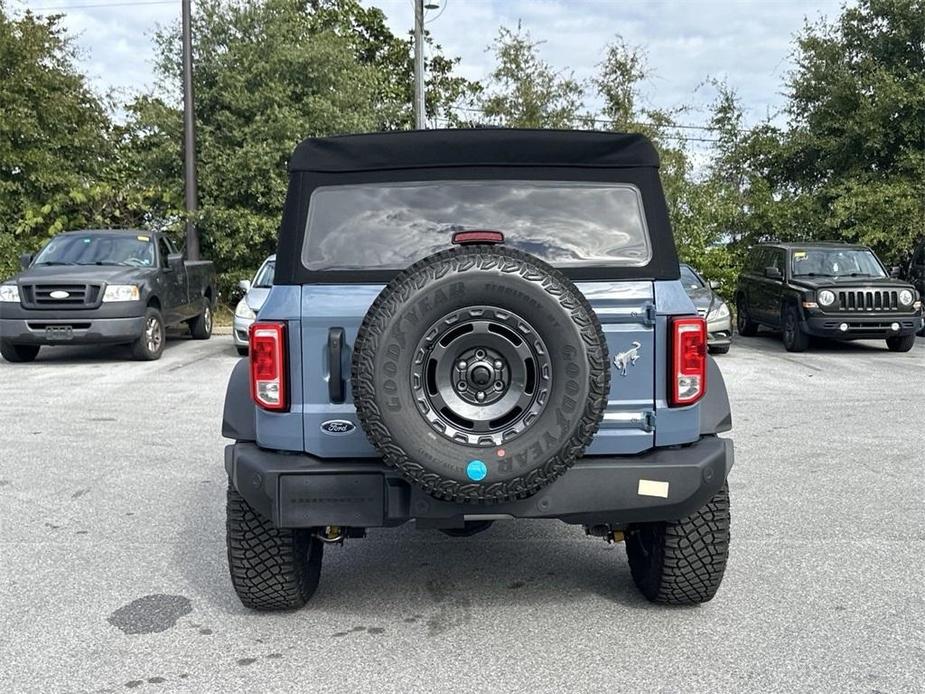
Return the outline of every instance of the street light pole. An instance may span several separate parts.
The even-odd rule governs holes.
[[[192,73],[191,4],[191,0],[182,0],[183,90],[184,163],[185,203],[186,222],[185,226],[186,236],[186,253],[189,260],[198,260],[200,256],[200,247],[198,231],[195,220],[198,209],[198,202],[196,168],[196,146],[194,101]]]
[[[420,130],[425,129],[424,72],[424,0],[413,0],[414,4],[414,93],[413,100],[415,123],[415,127]]]

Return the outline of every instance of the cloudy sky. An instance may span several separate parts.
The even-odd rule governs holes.
[[[703,83],[708,76],[725,80],[741,94],[749,124],[778,112],[783,102],[782,85],[791,64],[792,38],[807,21],[836,17],[842,0],[727,0],[427,0],[439,4],[441,9],[428,11],[428,28],[447,54],[462,57],[460,71],[469,78],[483,78],[491,67],[491,57],[486,51],[501,24],[513,27],[519,22],[542,44],[541,55],[550,63],[581,78],[592,75],[607,43],[618,33],[629,43],[645,48],[654,77],[646,86],[646,101],[660,107],[687,105],[692,109],[685,119],[695,125],[704,123],[706,106],[714,95]],[[129,93],[145,90],[151,84],[152,32],[156,25],[178,21],[180,0],[6,0],[11,11],[65,12],[65,25],[76,35],[84,68],[98,90],[114,88]],[[383,9],[394,32],[406,33],[414,20],[411,0],[364,0]]]

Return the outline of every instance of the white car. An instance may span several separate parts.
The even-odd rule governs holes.
[[[233,324],[233,338],[236,349],[239,355],[248,356],[248,331],[250,326],[254,321],[258,312],[265,301],[273,282],[276,255],[271,255],[264,262],[254,276],[253,281],[243,280],[239,283],[239,287],[245,291],[245,295],[236,306]]]

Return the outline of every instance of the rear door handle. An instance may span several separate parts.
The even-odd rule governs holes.
[[[345,386],[342,371],[342,353],[345,337],[344,328],[330,328],[328,335],[328,350],[329,380],[328,384],[329,398],[332,403],[343,403],[345,399]]]

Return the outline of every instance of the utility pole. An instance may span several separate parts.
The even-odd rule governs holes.
[[[414,4],[414,92],[413,101],[415,121],[415,127],[420,130],[425,129],[424,78],[424,0],[413,0]]]
[[[186,253],[189,260],[200,260],[200,247],[198,231],[196,227],[195,218],[198,211],[198,202],[196,168],[196,152],[195,119],[192,71],[191,4],[191,0],[182,0],[183,83],[183,92],[184,114],[183,120],[184,132],[184,160]]]

